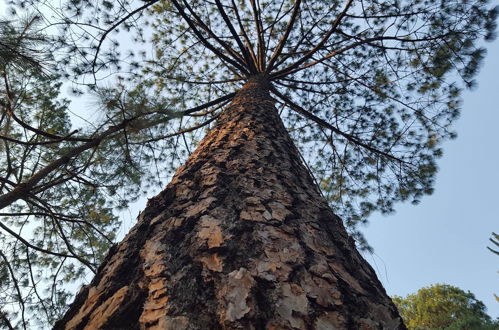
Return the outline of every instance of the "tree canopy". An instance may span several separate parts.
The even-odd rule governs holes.
[[[0,224],[2,239],[0,273],[0,300],[18,305],[2,313],[18,310],[22,325],[27,325],[25,310],[41,310],[40,319],[55,319],[69,294],[60,288],[61,283],[82,278],[86,269],[95,269],[113,239],[119,220],[114,211],[164,182],[196,144],[248,77],[264,73],[272,83],[272,95],[279,104],[282,118],[327,200],[364,247],[358,227],[373,211],[392,212],[395,202],[409,200],[416,204],[424,194],[431,194],[442,142],[455,136],[450,124],[459,116],[460,90],[471,86],[485,52],[479,41],[494,39],[497,11],[485,0],[436,1],[362,0],[334,1],[185,0],[151,1],[10,1],[12,14],[31,17],[26,20],[1,22],[0,51],[2,82],[0,133]],[[62,81],[71,87],[74,93],[94,100],[94,115],[77,119],[68,101],[59,95]]]
[[[393,301],[397,306],[406,324],[409,329],[449,329],[461,330],[464,329],[497,329],[499,322],[498,320],[494,321],[487,315],[485,306],[481,301],[477,300],[471,292],[466,292],[456,287],[444,284],[436,284],[431,286],[422,288],[415,294],[411,294],[404,298],[397,296],[393,297]]]

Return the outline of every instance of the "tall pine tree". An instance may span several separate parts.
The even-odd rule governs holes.
[[[46,21],[62,27],[58,47],[74,55],[58,58],[70,80],[88,86],[101,99],[104,121],[84,134],[78,133],[61,156],[45,160],[45,168],[33,170],[0,195],[1,208],[36,196],[43,201],[46,186],[61,193],[59,182],[49,175],[58,174],[94,189],[79,202],[94,198],[93,191],[117,194],[119,184],[157,181],[197,147],[163,193],[152,199],[134,228],[121,244],[112,249],[90,285],[82,290],[58,327],[113,327],[126,326],[163,328],[248,327],[328,328],[369,327],[403,328],[393,305],[366,262],[357,253],[342,224],[327,206],[343,219],[352,235],[363,243],[356,226],[374,211],[391,212],[396,201],[410,200],[416,204],[422,195],[431,193],[441,142],[454,136],[449,126],[459,113],[460,88],[470,85],[485,51],[476,45],[481,38],[493,39],[496,11],[490,9],[486,1],[317,1],[170,1],[139,2],[69,1]],[[139,41],[152,34],[155,56],[133,58],[139,48],[124,52],[117,41],[130,33]],[[108,73],[117,73],[117,88],[101,88]],[[93,256],[87,248],[72,254],[67,243],[68,257]],[[81,171],[67,170],[67,164],[84,164]],[[91,225],[99,222],[99,216],[84,227],[94,232]],[[117,29],[123,29],[115,41],[110,37]],[[207,136],[200,142],[204,127],[211,129]],[[159,165],[155,176],[149,164]],[[56,218],[55,228],[65,221]],[[132,188],[124,197],[139,191]]]

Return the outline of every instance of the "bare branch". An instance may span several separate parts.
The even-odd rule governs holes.
[[[253,16],[255,23],[257,34],[257,46],[258,60],[257,65],[260,72],[263,72],[265,69],[265,44],[263,32],[263,27],[261,19],[261,12],[259,7],[259,3],[257,4],[256,0],[250,0],[253,12]]]
[[[247,44],[247,50],[252,60],[251,61],[255,67],[256,70],[258,70],[257,67],[258,59],[254,51],[254,47],[252,43],[247,34],[240,16],[236,5],[234,0],[231,0],[232,4],[241,33],[244,39]]]
[[[138,142],[134,142],[131,144],[138,144],[140,145],[146,143],[154,142],[165,139],[173,137],[178,135],[183,134],[194,131],[207,125],[212,122],[216,119],[218,118],[218,116],[214,116],[209,119],[197,125],[191,126],[173,133],[165,135],[159,136],[149,139]]]
[[[25,304],[24,299],[21,292],[18,281],[11,266],[9,261],[6,256],[2,251],[0,251],[0,255],[4,261],[9,271],[11,277],[18,296],[18,300],[21,305],[21,319],[23,324],[23,328],[26,329],[25,308]]]
[[[246,48],[242,42],[239,36],[235,30],[220,1],[221,0],[215,0],[217,7],[218,8],[220,13],[231,33],[234,39],[238,45],[240,50],[243,55],[246,64],[249,68],[251,74],[255,74],[257,72],[256,69],[255,63],[253,63],[251,56]]]

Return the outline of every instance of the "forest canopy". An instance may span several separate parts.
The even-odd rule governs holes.
[[[27,327],[26,313],[38,310],[40,320],[57,318],[70,295],[63,284],[82,279],[89,270],[95,270],[112,241],[120,223],[116,210],[162,186],[209,129],[243,83],[251,76],[263,74],[272,84],[271,92],[284,122],[317,183],[336,214],[341,217],[361,247],[368,247],[358,228],[373,211],[392,212],[396,201],[417,202],[432,191],[442,143],[456,136],[451,125],[459,115],[461,90],[472,86],[485,52],[480,41],[494,39],[497,11],[486,1],[358,1],[260,1],[256,0],[204,1],[37,1],[9,1],[10,14],[19,18],[1,21],[0,48],[2,92],[0,126],[0,241],[0,299],[11,304],[0,316],[6,324],[14,318]],[[93,101],[92,115],[75,113],[74,103]],[[62,85],[80,97],[71,103],[60,94]]]

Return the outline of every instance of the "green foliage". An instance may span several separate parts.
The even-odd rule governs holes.
[[[411,294],[404,298],[397,296],[393,297],[393,301],[397,306],[402,317],[407,327],[412,330],[435,330],[439,329],[454,330],[460,330],[469,329],[478,330],[497,329],[499,326],[499,320],[493,322],[487,314],[485,306],[481,301],[477,300],[471,292],[466,292],[456,287],[443,284],[438,284],[422,288],[415,294]]]
[[[4,71],[7,66],[15,67],[18,71],[40,70],[44,69],[42,63],[48,63],[52,57],[48,51],[49,46],[45,35],[37,32],[37,28],[40,24],[41,16],[28,15],[18,22],[14,21],[0,20],[0,66]]]
[[[142,175],[153,160],[144,158],[143,146],[136,141],[148,135],[138,135],[136,130],[153,126],[159,130],[175,115],[167,110],[165,104],[150,101],[142,106],[145,94],[140,91],[122,92],[119,101],[107,107],[102,119],[86,128],[73,130],[70,116],[70,102],[60,96],[62,82],[59,75],[54,72],[53,58],[46,46],[51,38],[39,32],[34,19],[0,23],[0,83],[2,90],[0,97],[0,193],[2,197],[13,193],[46,169],[50,169],[31,186],[29,192],[0,209],[0,325],[24,328],[42,328],[58,319],[69,303],[71,286],[84,280],[90,271],[95,270],[109,249],[121,224],[116,211],[136,199],[141,190]],[[86,144],[114,124],[140,116],[142,122],[126,126],[130,131],[119,130],[107,139],[101,139],[95,146],[68,156],[72,152]],[[111,102],[109,92],[101,88],[94,94],[100,103]],[[64,160],[56,166],[58,160]]]
[[[43,324],[49,320],[57,319],[71,297],[66,284],[82,280],[86,273],[86,266],[98,265],[107,251],[119,224],[103,191],[93,188],[90,179],[84,183],[85,171],[91,158],[88,152],[78,159],[45,176],[33,190],[41,192],[36,195],[28,195],[0,211],[0,267],[1,271],[0,290],[0,304],[11,320],[17,315],[20,327],[28,327],[28,322]],[[69,136],[71,125],[68,113],[69,101],[59,98],[60,83],[56,76],[40,71],[41,66],[36,65],[12,64],[9,60],[0,71],[3,81],[2,88],[8,92],[2,97],[0,127],[0,192],[5,195],[13,191],[21,183],[62,156],[66,150],[74,147],[75,141],[59,140],[51,136]]]

